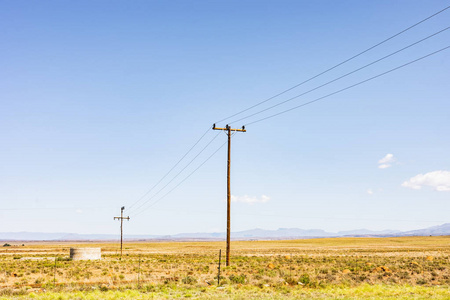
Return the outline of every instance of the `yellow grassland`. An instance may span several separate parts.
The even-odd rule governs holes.
[[[354,238],[333,238],[278,241],[232,241],[231,267],[222,266],[220,287],[217,283],[217,268],[219,249],[225,249],[225,242],[125,242],[124,255],[120,258],[119,243],[103,242],[9,242],[11,247],[0,247],[0,297],[9,298],[70,299],[89,299],[100,293],[102,298],[115,299],[179,298],[186,297],[217,299],[240,298],[331,298],[342,299],[365,298],[422,298],[450,299],[450,236],[436,237]],[[68,261],[70,247],[101,247],[103,260],[95,261]]]

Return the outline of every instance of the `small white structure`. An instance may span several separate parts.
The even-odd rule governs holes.
[[[70,258],[73,260],[100,260],[101,258],[101,248],[70,248]]]

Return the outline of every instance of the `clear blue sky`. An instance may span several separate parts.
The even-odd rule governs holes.
[[[0,5],[0,232],[28,231],[94,233],[117,233],[119,223],[113,220],[123,204],[133,220],[126,224],[125,232],[136,234],[170,234],[182,232],[226,231],[226,147],[222,149],[179,187],[149,209],[127,210],[173,166],[213,123],[274,95],[313,76],[448,6],[449,1],[324,1],[3,1]],[[450,49],[392,73],[310,105],[247,127],[248,131],[234,135],[232,142],[232,231],[256,228],[275,229],[282,227],[315,228],[333,231],[361,228],[410,230],[449,222],[450,198]],[[260,115],[232,124],[237,127],[252,121],[317,98],[393,68],[449,45],[450,34],[449,30],[352,75]],[[449,26],[450,9],[415,28],[336,69],[255,109],[250,113],[297,95],[384,56]],[[224,132],[219,134],[209,147],[164,190],[148,203],[156,201],[198,166],[226,140]],[[150,195],[162,187],[219,132],[210,130],[193,151]]]

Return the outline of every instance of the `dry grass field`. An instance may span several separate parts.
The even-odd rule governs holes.
[[[125,243],[123,258],[119,257],[119,245],[110,243],[24,243],[13,243],[8,247],[0,247],[0,299],[99,299],[197,298],[206,299],[277,299],[281,298],[292,299],[427,299],[450,299],[450,237],[365,238],[343,238],[284,241],[242,241],[232,242],[231,266],[225,268],[223,255],[220,284],[216,283],[219,249],[225,249],[224,242],[147,242]],[[103,259],[98,261],[69,261],[69,247],[101,247]]]

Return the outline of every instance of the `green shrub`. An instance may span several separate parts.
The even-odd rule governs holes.
[[[186,277],[182,279],[182,282],[185,284],[193,284],[197,283],[197,279],[194,277],[188,275],[187,277],[186,275]]]
[[[68,257],[57,257],[56,260],[59,261],[72,261],[72,258]]]
[[[103,292],[107,292],[108,291],[108,287],[107,286],[103,286],[103,285],[99,287],[99,290]]]
[[[311,284],[310,283],[311,281],[309,276],[308,274],[304,274],[300,277],[299,282],[300,282],[305,285]]]
[[[238,284],[244,284],[246,280],[246,276],[245,274],[237,275],[232,274],[232,275],[229,276],[229,280],[233,283]]]
[[[285,277],[284,279],[287,284],[291,285],[291,286],[299,284],[298,283],[298,282],[295,278],[288,276],[290,277]]]
[[[423,285],[427,283],[428,282],[424,279],[419,279],[415,282],[419,285]]]

